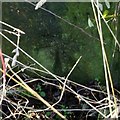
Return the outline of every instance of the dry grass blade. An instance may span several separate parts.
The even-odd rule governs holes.
[[[66,118],[52,106],[45,100],[36,92],[25,83],[11,68],[9,68],[14,75],[20,80],[20,82],[13,78],[10,78],[17,83],[22,87],[29,92],[39,100],[42,102],[48,107],[61,117],[62,119],[66,120]],[[5,74],[9,77],[12,77],[7,73]],[[5,72],[1,69],[0,67],[0,71],[3,72]],[[9,67],[10,67],[10,66],[9,65]]]
[[[103,58],[104,70],[105,74],[106,84],[108,96],[109,104],[109,108],[111,117],[112,119],[112,109],[111,104],[110,89],[109,82],[110,80],[110,84],[111,86],[112,92],[114,99],[114,107],[116,111],[117,114],[117,111],[117,104],[114,91],[112,79],[110,71],[109,64],[108,62],[106,53],[105,48],[103,42],[103,38],[102,29],[100,15],[100,11],[98,5],[98,0],[97,2],[97,3],[96,3],[92,1],[91,1],[94,14],[96,22],[99,35],[101,43],[102,52]],[[97,10],[97,14],[96,12],[95,7],[96,5]],[[118,41],[115,39],[115,40],[118,44],[119,45]],[[118,117],[116,114],[116,118],[118,118]],[[114,32],[109,31],[112,33]],[[108,28],[110,28],[109,26]]]
[[[63,89],[62,90],[60,97],[58,101],[51,106],[54,106],[60,102],[62,98],[65,91],[66,81],[67,83],[68,78],[72,72],[75,68],[76,66],[79,62],[82,57],[83,56],[80,56],[73,67],[72,68],[68,74],[64,81],[63,87],[59,89]],[[47,109],[46,108],[46,110],[47,110]]]
[[[62,77],[58,76],[52,72],[50,71],[30,55],[19,46],[20,34],[26,34],[22,31],[6,23],[0,21],[0,24],[2,24],[12,29],[11,31],[7,30],[3,30],[3,31],[18,37],[16,45],[11,39],[1,32],[0,33],[1,36],[11,44],[17,48],[13,50],[15,52],[15,56],[12,58],[4,53],[3,55],[11,60],[14,64],[11,65],[15,66],[14,65],[20,68],[20,70],[16,72],[15,73],[13,69],[8,63],[8,71],[13,74],[11,75],[7,73],[4,74],[10,78],[7,82],[8,84],[10,80],[12,80],[17,83],[17,84],[10,86],[7,84],[3,83],[4,89],[7,93],[6,97],[1,96],[1,102],[2,104],[2,100],[8,103],[10,102],[11,98],[9,98],[9,95],[14,91],[15,94],[11,96],[14,97],[15,95],[23,97],[17,99],[18,101],[11,104],[15,108],[11,109],[9,105],[7,106],[10,113],[10,115],[8,115],[8,118],[14,117],[16,119],[17,116],[23,117],[24,116],[30,118],[31,114],[43,111],[45,112],[44,117],[47,116],[45,111],[50,111],[55,112],[53,113],[55,116],[55,113],[61,118],[65,120],[66,120],[66,114],[64,114],[64,110],[67,111],[78,111],[87,112],[86,118],[87,117],[91,115],[95,113],[94,112],[98,113],[97,119],[99,119],[98,115],[99,116],[106,119],[107,118],[118,118],[118,114],[120,113],[120,108],[118,105],[117,107],[117,102],[120,102],[116,97],[114,91],[111,73],[109,65],[108,58],[104,44],[104,38],[102,30],[102,26],[101,19],[105,23],[113,37],[115,41],[115,43],[120,49],[120,45],[116,37],[107,22],[103,16],[101,11],[100,10],[99,4],[98,0],[94,1],[95,0],[91,0],[92,7],[96,23],[99,36],[100,40],[96,38],[90,34],[82,28],[72,23],[51,11],[42,7],[42,2],[46,1],[47,0],[43,0],[37,3],[35,9],[41,8],[39,9],[41,9],[73,27],[78,29],[88,36],[89,37],[93,38],[100,41],[101,46],[102,54],[104,70],[106,84],[106,88],[102,88],[98,82],[91,84],[94,86],[89,85],[89,83],[85,86],[77,83],[67,79],[69,78],[69,77],[72,73],[81,59],[81,56],[80,56],[67,75],[67,77]],[[17,56],[19,56],[19,51],[20,51],[36,65],[41,69],[39,69],[29,66],[26,65],[17,60]],[[35,79],[28,75],[25,80],[21,79],[23,74],[26,74],[26,69],[33,72],[34,73],[40,77],[36,79]],[[38,100],[43,103],[44,103],[42,107],[40,103],[39,106],[34,103],[30,101],[29,97],[33,98],[34,100]],[[46,101],[42,96],[41,91],[45,93],[45,98],[47,98],[47,100],[51,100],[50,102]],[[47,78],[38,73],[43,73],[46,75],[48,75],[53,78]],[[74,100],[78,102],[78,106],[76,107],[76,106],[74,102],[71,106],[71,101],[73,102]],[[25,0],[34,6],[36,5],[28,0]],[[3,71],[0,67],[0,72],[4,73],[4,68]],[[62,105],[65,104],[65,108],[61,109],[59,109],[63,107]],[[70,101],[70,107],[66,102]],[[36,85],[37,81],[41,81],[38,85],[37,83]],[[48,90],[49,88],[50,90],[50,96],[48,92]],[[68,96],[75,99],[71,100]],[[23,104],[23,100],[25,102],[25,99],[26,99],[26,103]],[[36,89],[39,84],[39,90]],[[17,74],[22,74],[21,77]],[[55,109],[55,104],[58,109]],[[58,111],[63,111],[62,114]],[[110,89],[111,89],[112,93],[111,95]],[[47,96],[48,93],[50,97]],[[77,108],[77,109],[72,108],[72,107]],[[24,96],[26,98],[24,99],[23,98]],[[30,106],[28,103],[29,100]],[[106,94],[106,90],[107,88],[107,92]],[[81,107],[78,109],[77,107]],[[20,93],[25,92],[22,94]],[[27,94],[26,96],[23,95]],[[83,106],[86,105],[87,107]],[[33,83],[32,85],[30,84]],[[23,89],[20,88],[22,87]],[[43,89],[44,86],[44,91]],[[50,99],[52,98],[53,100]]]

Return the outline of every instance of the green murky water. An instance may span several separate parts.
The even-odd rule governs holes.
[[[20,43],[20,47],[24,50],[44,66],[49,70],[58,75],[62,76],[66,76],[69,72],[79,57],[82,56],[82,58],[79,63],[71,74],[70,79],[77,82],[84,83],[91,80],[98,80],[102,82],[104,81],[104,74],[102,58],[100,42],[98,39],[98,35],[92,10],[90,3],[46,3],[43,7],[48,10],[49,10],[67,20],[68,22],[60,19],[46,11],[40,9],[35,11],[33,6],[28,3],[3,3],[3,13],[2,17],[3,21],[8,23],[20,29],[27,34],[21,36]],[[112,37],[108,30],[103,21],[103,31],[105,46],[113,77],[117,82],[120,77],[117,75],[119,74],[120,62],[119,60],[120,56],[116,50],[115,58],[112,58],[114,47],[114,42]],[[3,38],[3,49],[5,53],[13,57],[12,49],[16,48]],[[33,62],[20,52],[20,57],[19,55],[18,60],[26,64],[32,64]],[[93,29],[89,27],[87,21],[89,15],[94,25]],[[10,39],[16,43],[16,38],[15,36],[4,33],[9,36]],[[111,13],[113,13],[114,3],[109,11]],[[112,22],[110,24],[114,31],[114,28]],[[72,23],[77,26],[71,25],[68,23]],[[90,37],[89,35],[94,36]],[[103,8],[106,9],[106,7]]]

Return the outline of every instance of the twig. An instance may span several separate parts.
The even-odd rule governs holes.
[[[13,80],[17,83],[21,85],[19,86],[21,86],[28,91],[34,96],[38,98],[38,100],[40,100],[42,102],[48,107],[61,117],[62,119],[66,120],[66,118],[52,106],[45,100],[36,92],[27,85],[18,75],[14,73],[14,71],[10,68],[9,68],[14,75],[21,81],[19,83],[16,79],[12,78],[12,80]],[[7,73],[5,74],[9,77],[12,77]],[[4,72],[2,71],[4,70],[0,69],[1,72]],[[9,65],[9,67],[10,67],[10,66]]]

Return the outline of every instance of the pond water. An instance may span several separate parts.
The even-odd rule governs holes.
[[[87,4],[81,3],[46,3],[43,7],[46,9],[44,10],[39,9],[35,12],[34,6],[28,3],[16,3],[13,2],[9,3],[3,3],[2,7],[3,9],[2,20],[7,23],[25,32],[25,35],[21,35],[20,43],[20,47],[49,70],[54,73],[61,76],[67,76],[67,75],[74,65],[79,57],[82,56],[82,58],[70,76],[70,79],[77,82],[84,83],[90,80],[97,80],[103,83],[104,79],[104,74],[102,58],[101,48],[96,26],[95,27],[95,22],[92,10],[90,3],[85,3]],[[120,57],[119,53],[116,53],[115,59],[112,58],[114,47],[114,43],[113,39],[107,29],[105,25],[103,25],[103,33],[105,36],[105,45],[112,73],[114,78],[117,82],[120,77],[118,78],[120,63],[119,59]],[[8,40],[3,39],[3,49],[4,53],[12,57],[15,55],[11,51],[16,48],[7,41]],[[35,63],[29,59],[24,54],[20,52],[18,60],[25,64],[29,65]],[[89,16],[93,22],[94,26],[93,28],[89,28],[87,21]],[[14,42],[16,43],[16,37],[7,33],[3,33],[6,35]],[[57,14],[59,16],[53,15],[53,14]],[[6,29],[10,28],[3,27],[2,27]],[[36,65],[40,70],[41,68]],[[52,14],[49,12],[51,11],[53,12]],[[49,10],[48,12],[44,11]]]

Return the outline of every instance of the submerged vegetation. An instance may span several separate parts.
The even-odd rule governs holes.
[[[120,54],[119,50],[120,48],[120,40],[119,36],[120,30],[120,2],[112,3],[107,2],[103,3],[90,1],[89,3],[44,3],[47,1],[40,1],[37,3],[26,2],[20,3],[15,2],[7,3],[3,2],[2,9],[2,20],[0,23],[3,25],[0,34],[2,37],[2,51],[0,51],[1,62],[2,64],[0,70],[2,74],[2,78],[0,104],[2,105],[2,119],[14,120],[59,120],[63,119],[74,120],[86,120],[90,119],[99,120],[107,118],[119,118],[120,109],[119,106],[120,103],[119,98],[120,60],[119,62]]]

